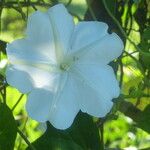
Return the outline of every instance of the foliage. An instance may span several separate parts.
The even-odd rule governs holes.
[[[6,150],[8,149],[13,150],[14,144],[16,138],[17,132],[17,125],[15,121],[11,111],[7,106],[8,105],[2,104],[0,102],[0,117],[1,115],[0,124],[0,149]]]
[[[121,149],[127,147],[134,147],[138,149],[150,148],[150,80],[150,0],[85,0],[12,0],[1,0],[0,3],[0,66],[0,150],[23,149],[43,149],[45,145],[49,149],[82,149],[86,150],[89,149],[93,150],[113,148]],[[63,131],[56,130],[48,123],[46,132],[44,134],[45,127],[32,120],[27,118],[26,112],[24,108],[25,97],[12,87],[8,86],[5,80],[5,72],[7,59],[6,52],[6,43],[22,36],[26,23],[27,18],[33,11],[40,10],[45,10],[51,6],[60,2],[65,4],[67,8],[74,17],[75,22],[82,20],[97,20],[105,22],[110,26],[109,32],[116,32],[123,39],[125,46],[124,52],[120,58],[114,62],[111,63],[115,71],[122,90],[120,97],[114,100],[114,106],[109,114],[105,118],[93,119],[87,115],[79,113],[73,125],[70,129]]]
[[[78,150],[90,149],[99,150],[100,148],[99,138],[100,139],[98,132],[98,129],[94,123],[92,117],[91,117],[86,114],[80,112],[77,117],[72,127],[66,130],[58,130],[53,127],[48,121],[47,125],[47,129],[45,133],[38,139],[34,142],[33,141],[33,145],[35,148],[40,150],[41,146],[43,150],[50,149],[54,149],[71,150],[69,149],[75,150],[79,149]]]

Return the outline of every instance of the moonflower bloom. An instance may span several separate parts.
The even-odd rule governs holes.
[[[122,53],[123,47],[123,42],[116,33],[108,34],[108,27],[106,23],[95,21],[85,21],[79,22],[76,26],[74,23],[73,18],[61,3],[50,8],[47,12],[36,11],[29,17],[27,25],[26,37],[15,41],[7,45],[7,52],[9,63],[6,73],[6,77],[7,81],[10,85],[15,87],[23,93],[27,93],[28,97],[26,105],[26,109],[30,117],[40,122],[50,121],[53,126],[59,129],[65,129],[71,126],[75,117],[80,110],[96,117],[104,117],[110,110],[113,104],[112,99],[119,96],[120,90],[113,69],[107,64],[111,61],[117,58]]]

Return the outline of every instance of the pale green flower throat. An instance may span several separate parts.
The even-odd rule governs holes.
[[[74,64],[78,59],[78,57],[74,56],[70,55],[72,56],[64,57],[64,61],[61,63],[60,64],[59,69],[62,71],[69,71]]]
[[[62,63],[61,65],[60,63],[60,69],[63,71],[68,71],[70,69],[70,65],[66,63]]]

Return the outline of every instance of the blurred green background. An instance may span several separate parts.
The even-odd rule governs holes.
[[[101,9],[102,5],[97,5],[96,3],[102,2],[94,0],[62,0],[58,1],[54,0],[5,0],[1,0],[0,3],[0,93],[0,100],[2,103],[4,98],[10,109],[13,109],[13,115],[17,123],[18,128],[23,132],[30,142],[32,142],[42,135],[45,130],[46,124],[39,124],[35,121],[29,118],[28,117],[24,107],[26,100],[26,96],[21,94],[19,91],[7,85],[3,87],[5,76],[5,71],[7,63],[7,58],[5,49],[6,43],[23,37],[26,26],[28,16],[37,9],[42,11],[46,11],[51,6],[59,2],[64,3],[69,11],[74,17],[75,22],[86,20],[93,20],[96,18],[102,21],[106,21],[110,27],[112,31],[117,32],[123,38],[125,45],[125,51],[119,59],[113,65],[120,83],[122,96],[124,100],[130,103],[137,109],[143,111],[150,103],[150,52],[150,0],[113,0],[111,1],[107,0],[108,7],[113,15],[116,17],[128,37],[138,46],[139,46],[143,53],[141,53],[127,40],[123,37],[115,22],[110,17],[105,9]],[[144,131],[145,127],[138,126],[136,120],[130,111],[130,110],[125,111],[120,108],[121,99],[113,108],[116,119],[108,119],[104,124],[104,143],[106,148],[110,148],[121,149],[126,148],[127,150],[146,149],[150,149],[150,135],[147,131],[150,129]],[[15,150],[22,150],[28,147],[26,143],[18,133],[15,142]],[[148,117],[144,120],[148,127],[150,125],[150,112]],[[18,100],[19,102],[16,107],[15,105]]]

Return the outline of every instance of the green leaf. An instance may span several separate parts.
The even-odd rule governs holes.
[[[146,106],[146,108],[142,111],[134,106],[132,103],[125,101],[120,97],[119,104],[118,110],[125,114],[127,116],[133,119],[133,120],[136,124],[136,126],[140,128],[149,133],[150,133],[150,104]]]
[[[147,27],[144,31],[143,35],[142,35],[144,39],[148,39],[146,40],[150,39],[150,27]]]
[[[149,105],[143,110],[145,111],[142,111],[138,117],[137,122],[137,126],[149,133],[150,133],[150,105]]]
[[[61,136],[61,133],[59,136],[59,134],[56,136],[52,137],[52,135],[50,131],[45,131],[47,132],[36,141],[33,144],[33,145],[36,149],[37,150],[42,150],[40,149],[45,150],[82,150],[82,148],[71,140],[70,140],[66,138]],[[29,146],[27,149],[28,150],[30,150]]]
[[[34,147],[38,150],[58,150],[56,149],[63,150],[99,150],[100,148],[100,142],[99,133],[98,129],[93,121],[92,117],[91,117],[86,114],[80,112],[77,116],[73,124],[69,129],[65,130],[59,130],[55,128],[49,123],[47,123],[47,129],[45,133],[39,138],[34,142],[32,143]],[[26,149],[29,150],[29,147]]]
[[[112,14],[115,15],[116,11],[116,0],[106,0],[107,5]]]
[[[84,113],[82,113],[80,112],[76,118],[73,125],[69,130],[69,133],[74,140],[75,141],[79,144],[85,149],[92,150],[100,150],[100,139],[98,127],[96,125],[93,121],[93,118],[90,116]]]
[[[6,54],[6,42],[2,41],[1,39],[0,42],[0,52],[2,52]]]
[[[140,57],[141,62],[143,66],[149,69],[150,69],[150,52],[149,54],[150,45],[149,41],[150,37],[150,28],[147,28],[144,32],[141,39],[141,43],[139,45],[142,50],[143,53],[139,53],[141,54],[139,55]]]
[[[8,107],[7,105],[0,103],[0,150],[12,150],[14,149],[14,145],[17,133],[17,126],[11,111]]]

